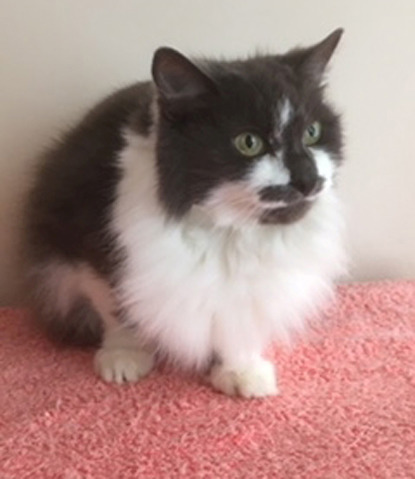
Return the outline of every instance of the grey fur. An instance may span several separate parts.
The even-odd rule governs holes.
[[[301,141],[303,130],[317,118],[326,126],[321,145],[340,162],[342,143],[339,118],[325,102],[321,85],[321,75],[341,36],[340,29],[311,49],[297,49],[285,55],[261,56],[242,61],[202,61],[199,67],[177,52],[168,48],[159,49],[154,56],[152,73],[154,82],[139,83],[116,92],[90,111],[81,122],[62,137],[42,158],[25,210],[24,251],[27,263],[27,287],[35,318],[54,338],[66,343],[97,344],[102,336],[101,319],[86,298],[79,294],[65,310],[54,307],[53,295],[59,291],[59,285],[51,285],[47,265],[53,263],[74,266],[84,264],[111,286],[117,285],[117,272],[124,260],[124,255],[108,227],[111,209],[120,177],[117,157],[124,146],[123,130],[128,126],[145,137],[152,126],[152,108],[156,87],[159,116],[157,127],[156,155],[159,199],[167,217],[179,219],[195,204],[204,200],[211,190],[222,182],[237,180],[244,177],[252,166],[252,159],[241,158],[230,141],[241,129],[252,128],[268,141],[267,148],[271,154],[282,146],[272,136],[275,129],[275,112],[279,100],[288,95],[295,111],[295,121],[284,133],[288,146],[284,160],[293,178],[290,188],[307,195],[318,183],[317,173]],[[302,200],[283,212],[275,211],[264,214],[261,222],[274,225],[296,221],[308,212],[310,204]],[[287,200],[287,191],[268,191],[263,195],[277,199],[282,193]],[[115,303],[114,308],[121,312],[123,305]]]

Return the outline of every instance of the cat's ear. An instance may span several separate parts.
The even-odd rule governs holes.
[[[155,52],[152,65],[152,75],[161,97],[167,100],[194,100],[214,91],[215,87],[214,82],[194,64],[182,54],[172,48],[162,47]]]
[[[293,53],[292,57],[295,61],[297,67],[302,75],[312,79],[319,83],[322,81],[325,70],[342,36],[344,31],[341,27],[333,32],[321,42],[307,49],[298,51]]]

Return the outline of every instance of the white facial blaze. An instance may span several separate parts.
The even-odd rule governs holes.
[[[290,102],[287,97],[284,97],[282,101],[279,103],[278,108],[278,112],[279,120],[277,123],[279,128],[279,132],[282,132],[284,129],[289,123],[292,118],[293,112],[293,108]]]
[[[333,184],[333,179],[335,170],[335,166],[329,154],[323,150],[315,148],[312,151],[313,156],[319,176],[325,180],[324,187],[323,191],[330,188]]]
[[[276,156],[266,155],[256,163],[251,171],[248,181],[251,186],[256,189],[261,189],[270,186],[282,186],[290,184],[290,173],[283,163],[281,154],[277,154]]]

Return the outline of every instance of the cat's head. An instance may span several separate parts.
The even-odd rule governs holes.
[[[342,30],[337,30],[314,47],[293,50],[284,55],[257,56],[243,61],[191,61],[173,49],[161,47],[154,55],[152,74],[158,92],[157,157],[160,199],[169,215],[180,217],[195,207],[204,210],[217,225],[240,226],[250,222],[284,224],[291,223],[303,217],[318,199],[331,188],[337,167],[341,160],[342,141],[339,118],[324,100],[322,83],[325,69],[342,35]]]

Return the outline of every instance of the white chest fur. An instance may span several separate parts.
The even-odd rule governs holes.
[[[215,229],[203,222],[197,210],[180,222],[167,222],[156,199],[156,182],[154,168],[154,140],[127,134],[127,145],[120,157],[123,174],[113,212],[112,226],[127,257],[122,269],[118,293],[131,322],[137,323],[143,335],[156,343],[162,353],[187,366],[202,367],[215,351],[230,361],[243,355],[257,354],[272,340],[287,340],[292,333],[303,329],[307,317],[314,314],[330,296],[333,277],[341,272],[344,266],[344,258],[340,240],[341,218],[334,192],[328,191],[320,198],[306,217],[295,224],[284,226],[248,226],[242,229],[220,228]]]

